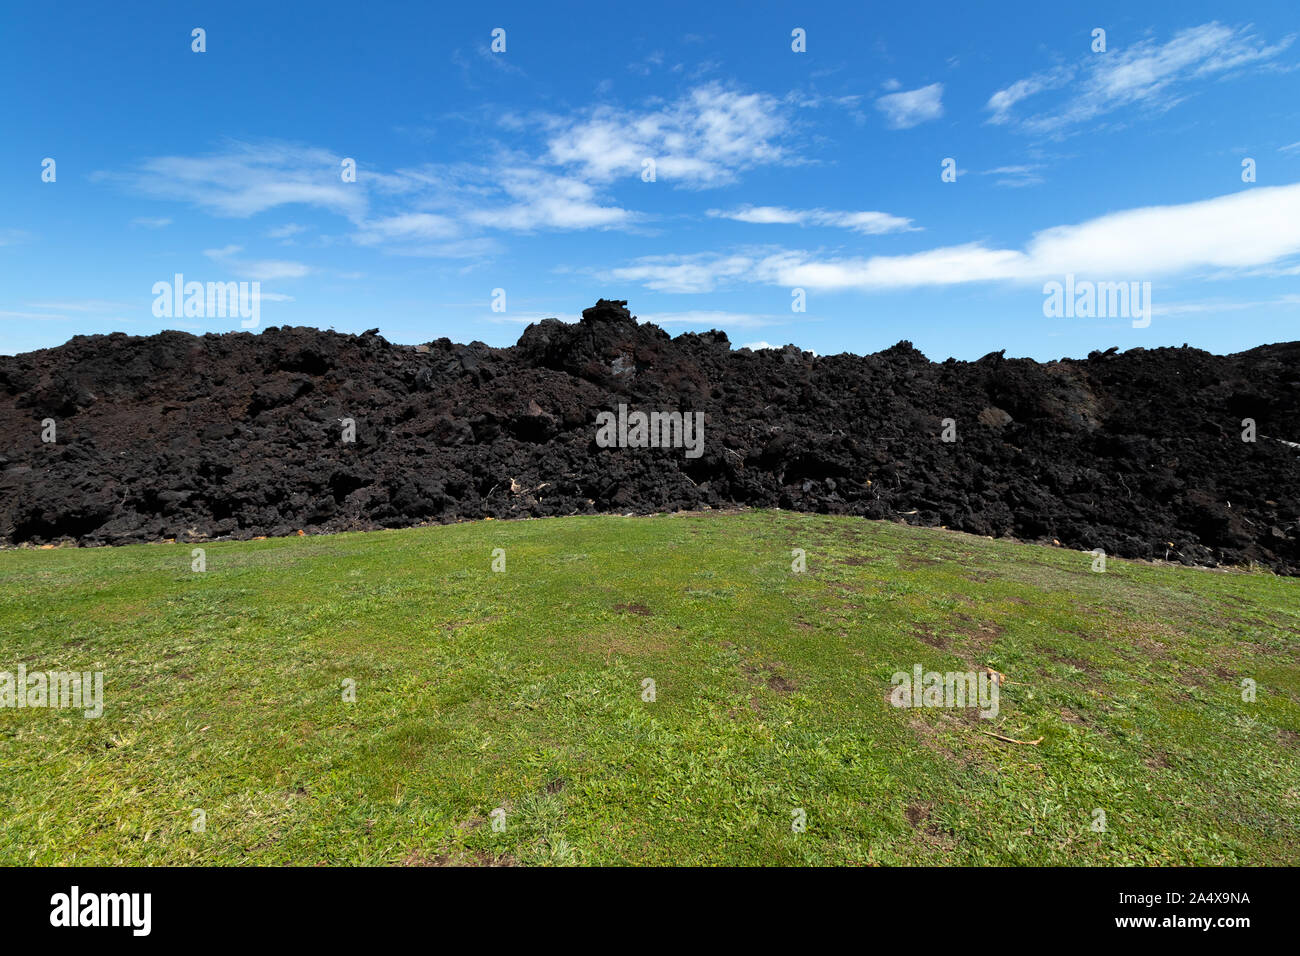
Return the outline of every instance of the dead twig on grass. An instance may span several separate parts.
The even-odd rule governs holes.
[[[993,732],[985,731],[979,731],[982,733],[1008,743],[1022,745],[1037,746],[1045,738],[1041,737],[1032,741],[1024,741],[1011,738]]]

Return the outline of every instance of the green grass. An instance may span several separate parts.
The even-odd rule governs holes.
[[[1228,573],[1110,560],[1105,574],[1091,573],[1092,555],[887,523],[778,512],[641,517],[594,517],[506,522],[206,545],[207,572],[191,572],[190,544],[0,552],[0,669],[104,670],[106,711],[98,721],[69,710],[0,709],[0,864],[381,864],[442,862],[544,864],[1297,864],[1300,850],[1300,581],[1259,573]],[[993,667],[1007,675],[996,720],[950,709],[890,707],[891,674],[918,664],[940,671]],[[807,550],[807,573],[792,573],[791,548]],[[506,572],[491,571],[492,548],[506,549]],[[1257,701],[1242,701],[1242,679],[1258,682]],[[356,703],[341,699],[344,679],[356,681]],[[206,812],[205,832],[191,831],[193,809]],[[643,701],[643,679],[655,680],[657,700]],[[1106,813],[1105,832],[1091,829],[1097,807]],[[805,811],[806,832],[792,830],[795,810]],[[984,732],[1042,743],[1005,744]]]

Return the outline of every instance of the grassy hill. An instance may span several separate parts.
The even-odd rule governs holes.
[[[206,572],[191,571],[191,544],[0,552],[0,669],[104,670],[105,713],[97,721],[68,710],[0,709],[0,864],[674,864],[1207,864],[1300,862],[1300,579],[1117,561],[1093,574],[1091,555],[894,524],[780,512],[470,523],[399,531],[206,544]],[[995,720],[968,710],[891,707],[891,675],[917,665],[939,671],[994,668],[1007,676]],[[807,572],[792,572],[793,548],[806,550]],[[1245,678],[1258,682],[1256,702],[1242,701]],[[505,571],[491,570],[495,548],[504,549]],[[195,809],[206,813],[204,832],[192,832]],[[791,828],[802,809],[807,831]]]

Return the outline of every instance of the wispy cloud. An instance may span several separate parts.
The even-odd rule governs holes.
[[[340,216],[348,222],[348,240],[389,254],[456,259],[487,258],[502,250],[492,233],[637,229],[650,218],[613,200],[607,193],[618,177],[640,177],[645,159],[654,161],[656,180],[696,188],[734,183],[741,171],[761,165],[802,162],[789,147],[795,101],[708,82],[651,108],[627,109],[604,105],[562,114],[506,115],[495,120],[516,142],[533,133],[534,150],[485,142],[484,159],[383,171],[358,160],[356,182],[341,180],[343,157],[328,148],[282,142],[230,143],[219,153],[149,157],[123,172],[97,172],[96,177],[149,197],[186,203],[220,218],[248,218],[289,206],[305,206]],[[885,214],[814,211],[807,222],[844,227],[868,234],[903,228],[907,222]],[[292,278],[312,271],[305,263],[235,258],[231,252],[223,260],[252,277]],[[270,229],[265,235],[289,246],[304,226],[290,222]]]
[[[392,255],[421,258],[484,261],[503,252],[504,248],[495,238],[479,236],[436,242],[423,242],[388,245],[384,246],[382,251]],[[343,278],[355,278],[355,275],[343,274]]]
[[[882,289],[999,280],[1038,280],[1072,273],[1111,278],[1126,276],[1153,277],[1208,267],[1236,269],[1262,265],[1300,254],[1300,184],[1241,192],[1190,204],[1147,207],[1110,214],[1076,225],[1057,226],[1038,232],[1023,250],[989,248],[980,243],[939,248],[911,255],[820,260],[797,252],[760,263],[757,272],[773,284],[822,288]]]
[[[1044,168],[1043,164],[1022,164],[996,167],[988,170],[980,171],[980,175],[998,176],[996,185],[1017,188],[1042,184],[1044,179],[1037,171]]]
[[[220,217],[245,218],[285,205],[300,204],[324,208],[352,218],[360,218],[366,209],[366,189],[341,181],[342,157],[324,149],[286,144],[258,144],[232,143],[226,152],[201,156],[167,156],[148,159],[126,172],[96,172],[93,179],[118,183],[136,192],[150,197],[183,201]],[[366,174],[358,172],[359,180]]]
[[[307,227],[303,225],[295,223],[288,223],[271,229],[265,234],[270,238],[284,240],[291,240],[292,237],[306,231]]]
[[[1152,311],[1154,315],[1170,317],[1182,315],[1213,314],[1242,311],[1260,308],[1294,308],[1300,305],[1300,295],[1288,294],[1262,300],[1216,300],[1188,301],[1153,305]]]
[[[410,212],[363,222],[353,238],[360,245],[374,245],[395,241],[407,242],[448,239],[459,235],[460,227],[456,221],[445,216],[430,213]]]
[[[849,229],[865,235],[880,235],[894,232],[915,230],[912,220],[877,211],[842,211],[819,209],[798,210],[783,207],[746,205],[733,210],[708,209],[707,215],[714,218],[724,218],[741,222],[759,224],[783,224],[824,226]]]
[[[1059,66],[1024,78],[993,94],[986,105],[992,124],[1015,124],[1030,132],[1058,133],[1131,105],[1153,110],[1168,110],[1187,95],[1181,88],[1195,81],[1228,74],[1234,70],[1267,62],[1288,48],[1295,38],[1292,34],[1271,45],[1257,39],[1246,26],[1235,28],[1212,22],[1180,31],[1164,44],[1149,39],[1124,49],[1112,49],[1105,54],[1088,53],[1072,64]],[[1016,106],[1045,92],[1069,87],[1071,91],[1065,101],[1018,118],[1015,114]]]
[[[877,109],[885,114],[888,125],[894,129],[906,129],[943,116],[942,95],[944,87],[942,83],[935,83],[914,90],[889,93],[878,98],[875,104]]]
[[[998,125],[1009,123],[1012,119],[1012,109],[1020,102],[1046,90],[1058,89],[1068,84],[1075,74],[1077,69],[1071,67],[1059,67],[1043,72],[1017,81],[1008,87],[992,94],[985,108],[993,113],[988,122]]]
[[[649,75],[656,69],[664,65],[664,53],[660,50],[655,50],[638,61],[628,62],[627,67],[628,71],[644,77]]]
[[[1039,281],[1072,273],[1112,280],[1125,277],[1152,278],[1209,268],[1230,276],[1273,265],[1300,255],[1300,184],[1254,189],[1181,205],[1153,206],[1112,213],[1079,224],[1055,226],[1036,233],[1023,249],[992,248],[980,242],[940,247],[912,254],[865,257],[827,257],[800,250],[646,257],[609,272],[610,278],[639,282],[657,291],[708,292],[725,282],[745,282],[823,290],[880,291],[994,281]]]
[[[35,320],[39,321],[48,320],[67,320],[69,317],[63,314],[39,313],[32,312],[0,310],[0,319],[13,320]]]
[[[742,278],[752,271],[755,260],[745,255],[720,256],[708,254],[679,256],[670,255],[641,257],[628,265],[608,270],[605,274],[610,280],[638,282],[655,291],[678,293],[704,293],[712,291],[725,280]]]
[[[494,72],[499,75],[526,78],[527,72],[509,57],[509,35],[507,32],[507,51],[495,54],[490,48],[489,41],[472,47],[472,56],[465,54],[459,47],[451,53],[451,62],[461,71],[463,83],[470,89],[479,89],[476,78],[490,75]]]
[[[120,302],[96,299],[76,299],[53,301],[30,302],[26,305],[31,308],[60,312],[101,313],[129,310],[133,306]]]
[[[603,229],[627,225],[636,218],[632,212],[614,205],[606,205],[599,202],[595,188],[577,179],[557,175],[541,170],[526,168],[509,168],[500,173],[501,187],[512,201],[505,205],[471,211],[467,217],[471,222],[491,228],[527,232],[539,229]]]
[[[752,167],[797,161],[786,142],[792,127],[790,103],[767,94],[741,92],[716,83],[701,86],[672,102],[651,110],[628,110],[603,105],[570,117],[544,117],[547,133],[547,157],[550,162],[575,171],[588,181],[607,181],[620,176],[641,176],[645,159],[654,159],[656,179],[696,188],[719,186],[735,182],[738,172]]]
[[[350,224],[350,237],[355,243],[402,255],[459,258],[490,254],[500,247],[482,234],[486,230],[521,232],[623,228],[639,220],[636,213],[603,199],[596,187],[578,178],[524,162],[429,166],[386,172],[375,170],[358,173],[357,183],[329,182],[329,177],[338,178],[336,157],[327,151],[308,147],[234,145],[229,153],[196,158],[164,157],[149,159],[127,174],[99,174],[150,196],[190,203],[217,216],[246,218],[291,204],[307,205],[343,216]],[[267,236],[287,244],[307,227],[290,222],[268,230]],[[285,264],[274,262],[264,269],[246,262],[249,271],[285,273]]]
[[[281,279],[301,278],[311,273],[312,269],[304,263],[273,259],[251,260],[243,260],[236,258],[244,249],[236,244],[216,249],[204,250],[204,255],[227,266],[246,279],[258,281],[269,281]]]
[[[135,321],[124,317],[136,309],[135,305],[117,301],[86,298],[36,301],[26,302],[23,310],[0,310],[0,319],[13,320],[56,321],[76,320],[80,322],[91,321],[108,321],[123,323]]]

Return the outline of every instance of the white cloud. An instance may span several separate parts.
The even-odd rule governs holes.
[[[451,259],[486,259],[503,251],[500,243],[489,237],[476,237],[448,241],[410,245],[397,245],[384,248],[384,252],[395,255],[428,258]],[[342,277],[359,277],[358,275],[346,276]]]
[[[755,264],[754,274],[757,279],[769,284],[822,290],[903,288],[924,285],[947,285],[998,278],[1017,278],[1023,254],[1008,250],[989,250],[976,243],[940,248],[910,255],[861,258],[818,259],[805,252],[794,251],[769,255]]]
[[[548,119],[548,160],[558,165],[575,169],[587,180],[606,181],[619,176],[641,175],[643,159],[654,159],[657,179],[700,188],[735,182],[737,172],[751,167],[793,161],[782,142],[790,125],[786,103],[767,94],[742,93],[714,83],[696,88],[683,97],[656,110],[636,111],[601,105],[576,118]]]
[[[1219,269],[1231,274],[1266,267],[1300,255],[1300,183],[1287,186],[1256,188],[1206,200],[1178,205],[1145,207],[1107,214],[1079,224],[1055,226],[1036,233],[1023,249],[991,248],[979,241],[903,255],[823,258],[805,251],[789,250],[741,255],[650,256],[609,274],[614,278],[640,282],[657,291],[709,292],[724,279],[821,290],[876,291],[994,281],[1041,281],[1070,273],[1099,280],[1148,279],[1206,268]]]
[[[942,99],[943,83],[935,83],[914,90],[891,93],[882,96],[876,100],[876,106],[886,117],[889,126],[894,129],[904,129],[913,127],[921,123],[939,118],[943,115]]]
[[[399,242],[450,238],[459,234],[459,228],[454,220],[444,216],[427,213],[405,213],[361,223],[358,232],[352,237],[360,245],[372,245],[395,241]]]
[[[756,342],[746,343],[738,347],[757,351],[758,350],[764,350],[780,348],[765,341],[760,341]]]
[[[715,256],[703,254],[688,256],[650,256],[637,259],[630,265],[609,270],[605,275],[609,280],[639,282],[652,290],[676,293],[702,293],[712,291],[723,280],[744,276],[752,270],[754,263],[751,258],[744,256]]]
[[[819,225],[830,225],[849,229],[863,234],[878,235],[901,231],[917,231],[918,227],[913,227],[911,219],[876,211],[845,212],[813,210],[811,221]]]
[[[499,243],[484,233],[631,229],[646,217],[613,201],[601,191],[618,176],[641,174],[643,158],[655,159],[657,178],[695,187],[733,182],[739,171],[757,165],[794,161],[781,143],[790,131],[793,102],[758,93],[744,93],[715,83],[697,87],[674,101],[636,110],[601,106],[564,116],[510,117],[499,120],[517,138],[530,128],[537,134],[536,153],[500,147],[481,164],[462,162],[385,171],[362,167],[354,184],[341,182],[341,156],[322,148],[287,143],[229,143],[222,152],[198,156],[165,156],[146,159],[125,172],[95,174],[144,195],[188,203],[218,216],[245,218],[293,204],[312,206],[344,217],[352,227],[348,237],[356,244],[399,255],[451,258],[487,257],[499,251]],[[885,214],[843,214],[842,226],[864,232],[893,228]],[[241,263],[251,272],[288,276],[309,267],[270,259],[264,263]],[[287,245],[305,226],[289,223],[264,229],[266,235]]]
[[[95,299],[70,300],[33,302],[26,303],[28,307],[38,309],[63,312],[97,313],[129,310],[133,307],[127,303]]]
[[[164,228],[173,222],[172,218],[160,217],[138,217],[131,220],[131,225],[147,228],[158,229]]]
[[[1043,183],[1043,177],[1036,171],[1043,168],[1043,164],[1026,164],[1022,165],[1010,165],[997,167],[987,170],[981,171],[979,175],[987,175],[998,176],[997,185],[1012,187],[1025,187]]]
[[[1012,123],[1014,106],[1043,92],[1078,83],[1075,92],[1064,103],[1019,120],[1021,127],[1034,132],[1055,133],[1133,104],[1163,111],[1175,105],[1183,98],[1176,86],[1272,59],[1291,45],[1294,35],[1268,46],[1255,38],[1247,28],[1232,28],[1213,22],[1179,31],[1163,45],[1149,39],[1124,49],[1113,48],[1104,54],[1085,53],[1075,64],[1057,67],[1018,81],[992,95],[986,105],[992,124]]]
[[[716,210],[709,210],[707,214],[715,218],[725,218],[747,223],[762,224],[803,224],[807,218],[807,212],[772,206],[744,206],[732,211]]]
[[[341,178],[341,157],[325,149],[284,144],[234,144],[224,153],[201,156],[169,156],[149,158],[127,173],[95,173],[94,178],[120,183],[140,194],[190,203],[220,217],[246,218],[282,205],[301,204],[322,207],[354,219],[362,215],[366,207],[366,188],[358,188],[366,173],[358,172],[358,183],[344,183]]]
[[[0,318],[16,320],[67,320],[68,316],[59,314],[37,313],[18,311],[10,311],[0,310]]]
[[[523,160],[497,161],[481,167],[465,163],[359,174],[357,183],[328,182],[338,178],[336,156],[324,150],[280,145],[254,146],[235,144],[226,154],[196,158],[166,157],[146,161],[136,170],[125,175],[99,174],[122,181],[137,191],[196,204],[220,216],[250,216],[294,201],[314,205],[343,215],[356,227],[349,237],[357,244],[400,255],[445,258],[485,257],[499,252],[499,243],[481,234],[486,229],[519,232],[624,228],[638,220],[636,213],[602,199],[594,185]],[[308,267],[271,259],[265,263],[244,263],[250,272],[287,277]],[[266,235],[292,245],[291,238],[307,228],[295,222],[268,229]],[[243,250],[230,247],[209,252],[231,256]],[[370,212],[379,205],[384,212]]]
[[[300,278],[307,275],[312,271],[310,267],[302,263],[282,260],[258,260],[240,264],[236,267],[251,280],[265,281],[288,278]]]
[[[995,92],[990,98],[985,107],[994,114],[988,122],[1000,125],[1011,121],[1011,109],[1019,102],[1045,90],[1055,89],[1067,84],[1074,74],[1074,68],[1059,67],[1052,70],[1019,80],[1002,90]]]
[[[656,50],[649,54],[641,60],[627,64],[627,69],[631,72],[641,76],[648,76],[652,73],[654,69],[662,66],[664,62],[664,56],[663,51]]]
[[[620,207],[603,205],[597,201],[595,188],[579,180],[558,176],[544,171],[526,168],[510,168],[501,173],[501,188],[515,201],[509,205],[472,211],[466,217],[476,224],[493,228],[526,232],[538,229],[600,229],[626,225],[633,220],[634,214]]]
[[[303,263],[281,260],[236,260],[236,256],[243,251],[243,247],[238,245],[228,245],[221,248],[204,250],[204,255],[229,267],[242,277],[256,281],[266,281],[289,278],[300,278],[311,273],[311,268]]]
[[[204,255],[209,258],[216,260],[225,259],[230,257],[236,255],[243,250],[243,246],[231,244],[223,247],[204,250]]]
[[[1240,268],[1268,264],[1300,252],[1300,184],[1247,190],[1188,204],[1146,207],[1109,214],[1078,225],[1053,227],[1036,235],[1029,247],[1032,275],[1073,270],[1077,272],[1163,274],[1203,267]]]
[[[759,224],[790,224],[826,226],[844,228],[868,235],[879,235],[893,232],[913,230],[912,220],[877,211],[862,211],[852,212],[820,209],[798,210],[781,207],[746,205],[733,210],[708,210],[709,217],[730,219],[741,222]]]
[[[1170,316],[1217,313],[1239,311],[1261,308],[1295,307],[1300,305],[1300,295],[1288,294],[1265,300],[1244,301],[1220,300],[1180,302],[1153,306],[1152,311],[1153,315]]]

